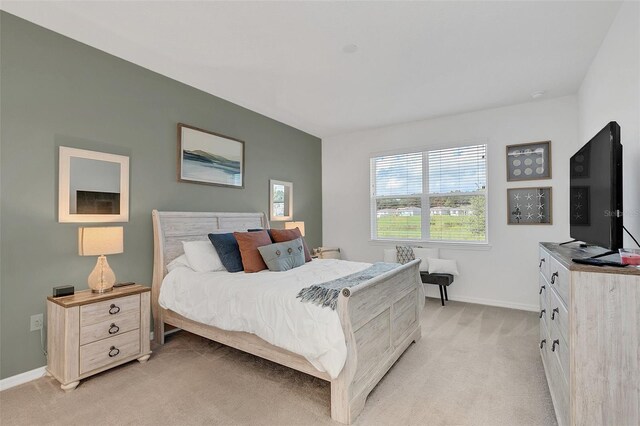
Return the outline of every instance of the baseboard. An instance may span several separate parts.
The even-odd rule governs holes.
[[[22,373],[0,380],[0,391],[8,389],[37,379],[44,376],[46,372],[44,366]]]
[[[521,310],[534,312],[538,312],[540,308],[538,305],[523,304],[497,300],[489,299],[478,298],[468,297],[454,297],[450,296],[449,299],[451,301],[457,301],[461,302],[477,304],[500,307]],[[440,299],[439,295],[426,295],[429,297]]]

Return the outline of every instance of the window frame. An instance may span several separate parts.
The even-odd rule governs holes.
[[[489,237],[489,145],[486,140],[472,140],[438,146],[432,146],[371,153],[369,157],[370,177],[370,241],[376,243],[428,243],[432,245],[455,246],[490,247]],[[483,195],[485,199],[485,239],[476,241],[468,240],[443,240],[430,238],[430,221],[431,217],[430,210],[430,201],[432,197],[452,196],[452,193],[429,193],[429,166],[428,162],[429,152],[442,150],[464,148],[479,145],[485,145],[485,154],[484,158],[486,182],[484,191],[465,192],[460,196],[474,196]],[[422,153],[422,194],[391,196],[376,196],[376,188],[375,159],[380,157],[407,154]],[[400,199],[405,198],[421,198],[421,210],[430,213],[421,215],[421,238],[378,237],[377,232],[377,217],[376,208],[378,199],[386,198]]]

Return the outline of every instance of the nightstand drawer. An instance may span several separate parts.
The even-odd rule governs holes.
[[[80,325],[83,327],[93,324],[121,318],[126,314],[136,312],[139,316],[140,308],[140,296],[138,294],[130,296],[112,299],[88,305],[81,306],[80,313]]]
[[[80,334],[80,345],[84,345],[93,342],[114,336],[122,334],[140,327],[140,314],[134,311],[123,314],[116,315],[114,318],[102,322],[81,327]]]
[[[106,339],[91,343],[80,347],[80,375],[119,361],[128,357],[140,353],[140,331],[137,329],[132,331]]]

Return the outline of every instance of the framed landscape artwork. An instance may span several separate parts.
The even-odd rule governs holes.
[[[551,179],[551,141],[538,142],[514,145],[507,145],[506,150],[507,182],[545,179]]]
[[[552,187],[532,187],[530,188],[517,188],[507,189],[508,225],[537,225],[541,224],[548,225],[552,224]]]
[[[189,182],[238,188],[244,188],[244,142],[240,140],[180,123],[178,123],[178,181]]]

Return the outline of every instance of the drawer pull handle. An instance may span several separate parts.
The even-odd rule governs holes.
[[[114,323],[112,323],[108,331],[109,334],[115,334],[119,332],[119,327]]]
[[[559,347],[559,339],[555,339],[554,341],[553,339],[552,348],[552,352],[555,352],[555,348],[557,344]]]
[[[540,343],[540,349],[543,349],[545,342],[546,344],[546,339],[542,339]]]
[[[552,275],[551,280],[551,284],[555,284],[555,280],[559,275],[559,273],[558,272],[554,272]]]
[[[541,258],[539,264],[539,268],[541,268],[543,263],[544,263],[546,259],[545,258]]]
[[[117,356],[120,352],[120,350],[114,346],[111,346],[111,347],[108,354],[110,356],[108,357],[113,357]]]
[[[540,288],[539,293],[541,295],[543,291],[545,288],[545,287],[543,284]]]
[[[540,312],[539,318],[541,319],[545,313],[547,311],[544,309],[543,308]]]
[[[109,314],[113,315],[119,313],[120,311],[120,307],[114,304],[112,304],[110,305]]]
[[[552,314],[551,319],[553,320],[555,319],[555,315],[558,314],[559,316],[559,308],[555,308],[552,310]]]

